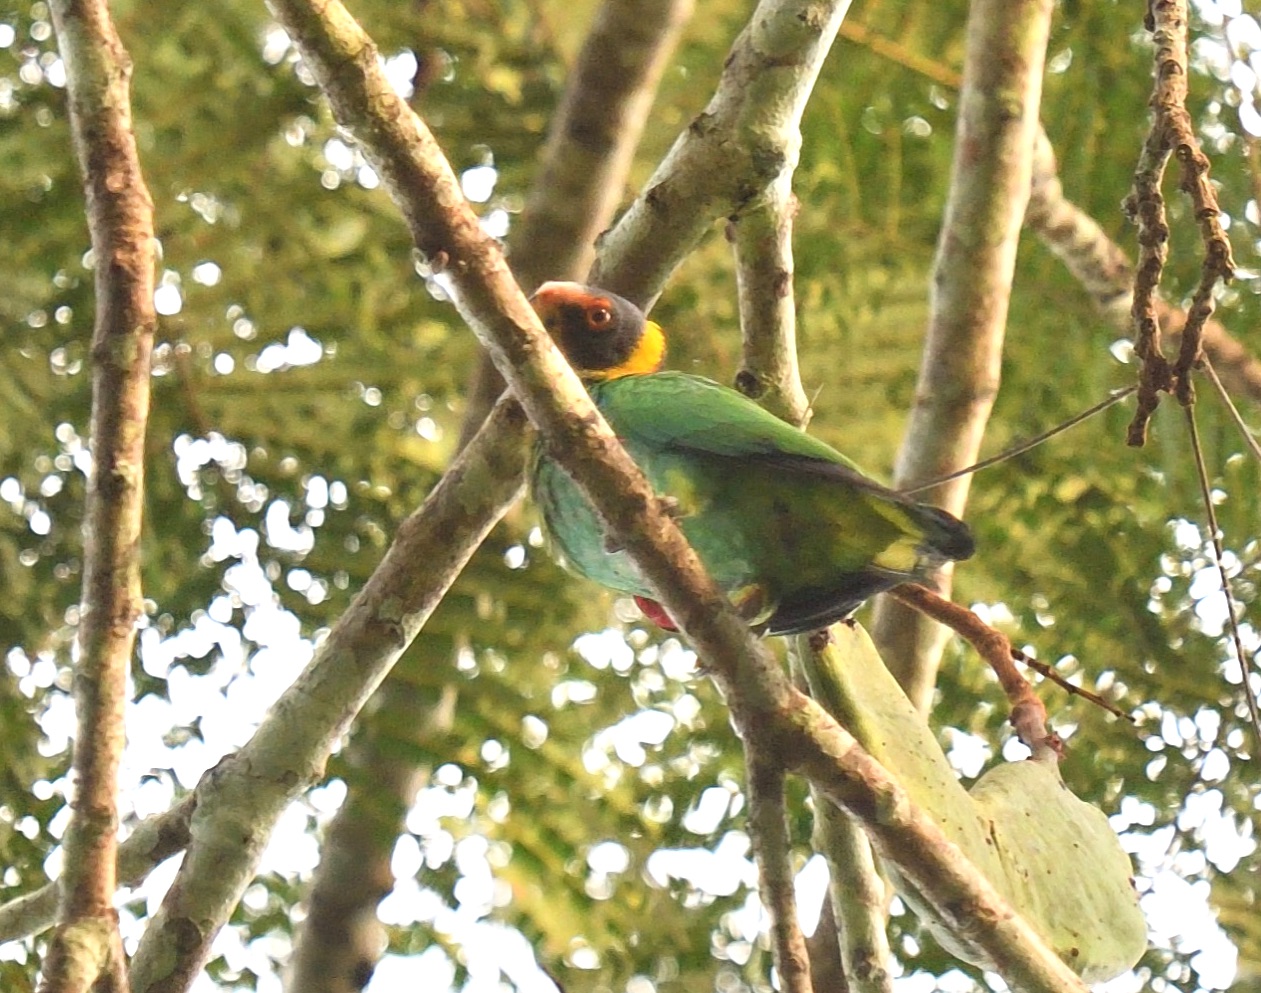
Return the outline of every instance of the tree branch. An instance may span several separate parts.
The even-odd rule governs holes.
[[[612,219],[661,76],[692,9],[692,0],[607,0],[597,12],[552,123],[523,212],[509,229],[508,253],[519,282],[531,287],[548,278],[580,279],[589,267],[595,239]],[[391,746],[378,727],[393,712],[417,712],[416,687],[388,678],[378,692],[377,708],[350,745],[349,758],[362,775],[348,779],[348,797],[327,827],[309,897],[309,914],[299,930],[287,986],[297,991],[357,991],[372,972],[385,944],[375,908],[393,884],[390,862],[396,837],[425,777],[410,758]],[[505,384],[484,351],[470,385],[459,447],[461,451],[477,431]],[[410,721],[417,734],[432,734],[428,721]]]
[[[1112,327],[1128,335],[1133,331],[1130,314],[1133,303],[1134,269],[1130,259],[1090,215],[1065,197],[1052,144],[1043,131],[1036,146],[1032,192],[1025,222],[1080,283]],[[1261,403],[1261,362],[1217,320],[1209,317],[1202,328],[1202,347],[1227,388],[1236,396],[1246,396],[1255,403]],[[1180,329],[1186,325],[1187,311],[1170,303],[1157,292],[1152,300],[1160,326]],[[1180,341],[1180,331],[1171,336]]]
[[[787,993],[813,993],[808,952],[797,919],[794,880],[791,862],[791,842],[785,817],[784,792],[784,772],[775,757],[757,750],[746,737],[745,746],[747,792],[749,807],[747,822],[758,869],[761,900],[770,918],[773,959],[779,975],[779,988]]]
[[[791,424],[804,428],[811,416],[810,404],[801,383],[796,344],[796,319],[793,286],[792,230],[798,204],[791,190],[792,172],[787,170],[770,185],[766,202],[732,220],[727,230],[735,255],[740,318],[743,340],[742,365],[735,378],[736,388]]]
[[[851,0],[761,0],[729,54],[715,96],[678,139],[639,195],[614,228],[601,239],[601,253],[589,281],[644,305],[657,297],[670,274],[702,239],[716,217],[742,213],[761,202],[775,178],[796,168],[800,139],[798,123],[819,71]]]
[[[508,258],[519,283],[530,291],[547,279],[583,280],[594,259],[596,238],[609,225],[620,200],[662,74],[693,11],[694,0],[606,0],[598,10],[553,119],[526,205],[508,233]],[[462,443],[474,433],[505,384],[484,352],[471,387],[462,432]]]
[[[999,381],[1001,354],[1019,233],[1028,197],[1045,53],[1053,5],[1047,0],[979,0],[971,5],[950,192],[934,270],[930,323],[911,417],[896,464],[895,485],[904,487],[975,463]],[[929,706],[945,632],[940,627],[882,596],[877,604],[872,633],[885,659],[913,702],[925,711]],[[961,517],[971,478],[965,476],[935,490],[935,501]],[[948,596],[951,572],[942,569],[933,585]]]
[[[116,889],[118,770],[123,750],[127,676],[141,605],[139,548],[144,494],[144,441],[149,409],[150,360],[155,329],[153,204],[143,179],[131,123],[129,86],[132,63],[113,25],[105,0],[53,0],[50,6],[65,71],[71,128],[84,186],[95,267],[96,314],[92,342],[91,466],[86,497],[84,572],[74,696],[78,724],[73,757],[73,812],[65,839],[58,926],[45,959],[41,988],[49,993],[88,989],[121,993],[126,987],[125,965],[113,902]]]
[[[201,969],[214,938],[252,878],[261,852],[281,812],[323,773],[324,763],[362,706],[415,635],[486,534],[519,495],[524,454],[520,441],[523,417],[515,403],[499,403],[483,429],[433,489],[422,506],[403,523],[380,565],[319,647],[309,668],[286,690],[250,741],[237,754],[227,757],[198,784],[185,860],[159,911],[152,917],[133,962],[132,981],[136,993],[186,989]]]

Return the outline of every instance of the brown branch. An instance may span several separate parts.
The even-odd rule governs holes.
[[[545,280],[582,280],[594,260],[596,238],[609,225],[622,196],[633,159],[659,83],[694,5],[694,0],[605,0],[596,14],[551,125],[524,210],[511,227],[507,240],[509,261],[519,282],[530,291]],[[462,444],[473,435],[505,384],[485,353],[471,384],[462,432]]]
[[[745,753],[749,809],[747,823],[758,867],[761,901],[769,916],[773,959],[779,975],[779,987],[787,993],[813,993],[808,952],[797,920],[795,891],[791,860],[791,842],[785,817],[784,790],[784,772],[775,756],[759,752],[755,744],[746,738]]]
[[[1126,435],[1128,445],[1145,445],[1148,425],[1162,392],[1173,392],[1184,406],[1194,403],[1192,373],[1200,361],[1203,328],[1214,310],[1214,293],[1218,282],[1234,275],[1230,243],[1222,228],[1216,196],[1208,177],[1210,163],[1198,144],[1186,105],[1188,89],[1188,13],[1186,0],[1149,0],[1146,22],[1155,46],[1155,82],[1150,104],[1154,117],[1136,168],[1133,189],[1125,202],[1126,212],[1137,226],[1140,252],[1135,278],[1132,311],[1136,335],[1135,350],[1141,361],[1137,410]],[[1172,153],[1180,165],[1180,188],[1191,197],[1206,251],[1201,276],[1183,327],[1178,357],[1172,365],[1163,353],[1156,296],[1168,250],[1169,231],[1161,188],[1165,167]]]
[[[743,341],[742,364],[734,383],[739,390],[791,424],[804,428],[811,416],[810,404],[801,382],[796,345],[796,319],[793,286],[792,230],[798,203],[791,191],[791,172],[786,171],[772,184],[764,204],[735,218],[728,224],[728,239],[732,244],[735,258],[740,319]]]
[[[612,219],[661,75],[693,7],[692,0],[607,0],[597,12],[576,63],[568,75],[565,94],[556,113],[522,214],[515,219],[508,237],[508,251],[517,279],[529,287],[549,278],[579,279],[589,266],[596,237]],[[308,916],[299,930],[287,985],[297,991],[358,990],[385,947],[375,907],[393,886],[390,861],[398,831],[426,775],[408,756],[389,746],[396,736],[383,736],[378,727],[391,713],[417,712],[416,688],[391,678],[382,685],[374,713],[351,744],[349,755],[360,774],[348,780],[348,797],[328,826],[310,892]],[[484,351],[469,388],[459,449],[470,441],[505,385]],[[433,734],[429,722],[418,720],[407,723],[418,734]]]
[[[1011,722],[1021,740],[1041,759],[1048,749],[1057,753],[1062,749],[1058,736],[1048,733],[1046,726],[1047,716],[1044,705],[1013,663],[1016,652],[1007,636],[984,622],[973,612],[939,596],[930,590],[915,584],[903,584],[890,591],[890,596],[939,622],[957,633],[971,644],[996,674],[1012,708]]]
[[[1052,9],[1049,0],[979,0],[971,5],[950,192],[934,270],[930,321],[913,410],[896,466],[895,480],[899,487],[942,476],[975,462],[999,382],[1001,354],[1019,231],[1028,198],[1046,44]],[[928,709],[945,634],[936,625],[884,597],[878,602],[872,631],[881,653],[913,702]],[[963,478],[939,488],[933,500],[961,517],[970,482]],[[931,583],[948,594],[951,574],[943,569]]]
[[[184,862],[159,911],[151,919],[131,967],[134,992],[185,990],[198,974],[212,942],[248,884],[277,818],[304,789],[322,777],[325,761],[362,706],[416,634],[485,535],[520,494],[524,457],[522,445],[523,418],[517,404],[499,403],[486,424],[412,516],[405,520],[379,566],[319,647],[309,668],[286,690],[249,742],[236,754],[225,759],[199,782]]]
[[[290,963],[286,988],[304,993],[357,993],[364,988],[386,946],[386,932],[377,915],[377,906],[394,886],[391,857],[399,832],[418,790],[428,781],[427,771],[412,759],[407,748],[399,748],[399,739],[418,744],[431,743],[452,728],[456,695],[454,683],[442,689],[420,688],[391,679],[387,695],[383,690],[371,724],[351,743],[346,757],[355,770],[346,799],[328,826],[311,891],[307,918],[301,924]]]
[[[1131,312],[1135,272],[1127,255],[1086,212],[1065,197],[1052,147],[1044,132],[1039,137],[1035,153],[1033,188],[1025,222],[1075,277],[1113,327],[1128,334],[1132,331]],[[1210,318],[1202,328],[1202,347],[1228,390],[1261,404],[1261,363],[1218,321]],[[1153,299],[1157,319],[1161,327],[1180,328],[1186,324],[1187,312],[1166,302],[1157,292]]]
[[[742,736],[756,738],[820,785],[830,798],[862,817],[890,858],[899,863],[915,860],[905,871],[945,919],[954,922],[1001,970],[1011,970],[1021,988],[1081,990],[1081,984],[1010,909],[877,764],[817,705],[791,688],[776,660],[757,642],[705,573],[667,510],[662,507],[540,325],[496,249],[462,199],[456,178],[422,121],[406,113],[389,113],[397,99],[381,75],[373,46],[338,3],[326,0],[318,13],[296,0],[278,0],[275,8],[344,125],[354,123],[379,174],[402,204],[419,247],[432,260],[442,260],[462,315],[494,357],[501,372],[548,443],[550,455],[571,474],[599,512],[611,537],[628,551],[660,599],[691,639],[723,690]],[[382,132],[412,151],[405,169],[397,170],[374,156]],[[383,118],[364,123],[360,116],[365,105],[380,108]],[[984,927],[968,927],[974,913]]]
[[[849,5],[849,0],[761,0],[728,56],[715,96],[682,134],[618,224],[601,239],[601,253],[590,278],[593,283],[645,305],[655,299],[670,274],[704,237],[716,217],[738,214],[759,204],[775,178],[796,166],[797,146],[785,144],[785,135],[795,131],[819,71]]]
[[[95,269],[96,314],[91,351],[93,396],[90,429],[93,459],[87,491],[82,606],[74,695],[78,724],[73,759],[75,790],[66,838],[58,925],[45,960],[41,989],[51,993],[92,988],[121,993],[126,987],[126,971],[113,901],[116,887],[118,771],[124,746],[126,680],[141,606],[139,548],[144,492],[144,440],[148,416],[150,360],[155,329],[153,204],[143,179],[131,123],[129,85],[132,65],[103,0],[54,0],[50,5],[60,53],[67,70],[67,93],[72,135],[83,179]]]

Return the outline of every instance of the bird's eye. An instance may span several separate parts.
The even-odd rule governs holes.
[[[610,310],[604,307],[597,307],[592,309],[588,313],[588,323],[591,328],[598,329],[603,329],[609,326],[612,322],[613,316]]]

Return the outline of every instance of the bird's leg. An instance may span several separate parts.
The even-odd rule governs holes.
[[[677,522],[683,519],[686,515],[679,500],[671,496],[661,494],[658,498],[658,504],[663,514],[664,514]]]
[[[764,626],[774,612],[776,604],[771,601],[768,590],[764,586],[754,583],[735,589],[730,595],[732,603],[740,617],[756,630]]]

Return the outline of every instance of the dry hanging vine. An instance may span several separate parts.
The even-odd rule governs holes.
[[[1128,429],[1127,443],[1138,448],[1145,444],[1148,426],[1163,391],[1174,394],[1185,411],[1216,565],[1226,603],[1227,618],[1240,671],[1243,693],[1255,733],[1261,743],[1261,711],[1251,684],[1233,597],[1194,414],[1195,392],[1191,374],[1205,364],[1202,348],[1203,328],[1215,309],[1214,294],[1219,284],[1230,280],[1235,272],[1231,246],[1222,225],[1216,193],[1209,179],[1210,163],[1197,141],[1186,105],[1188,90],[1188,6],[1185,0],[1149,0],[1145,24],[1155,44],[1155,83],[1150,103],[1154,116],[1135,171],[1134,186],[1124,205],[1127,214],[1137,226],[1140,254],[1135,276],[1131,315],[1136,334],[1135,349],[1141,362],[1136,413]],[[1191,198],[1205,251],[1200,277],[1183,325],[1178,355],[1172,363],[1165,357],[1155,299],[1168,255],[1169,228],[1161,186],[1171,154],[1180,165],[1180,189]]]

